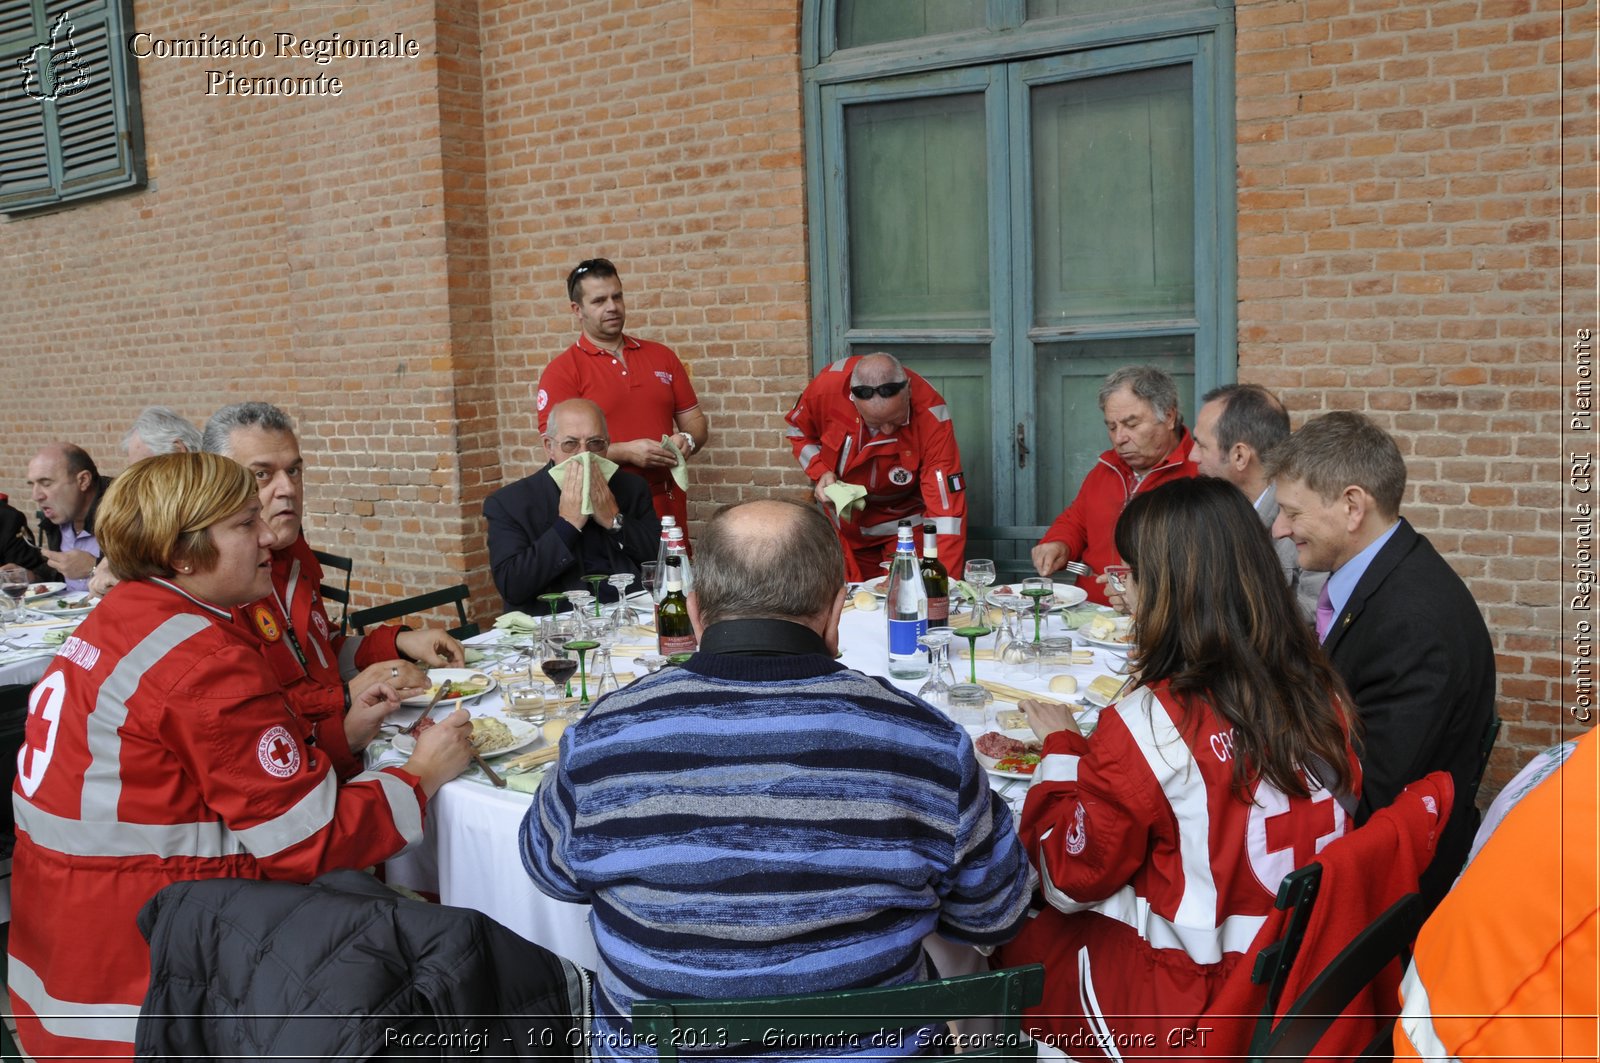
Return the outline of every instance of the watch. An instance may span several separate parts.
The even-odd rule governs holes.
[[[617,533],[621,531],[623,527],[624,519],[620,511],[615,515],[607,529],[613,533]]]

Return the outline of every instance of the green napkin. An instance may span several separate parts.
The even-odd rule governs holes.
[[[842,481],[836,481],[824,488],[824,493],[834,505],[841,519],[853,520],[855,513],[865,508],[866,487]]]
[[[618,468],[617,464],[603,457],[587,451],[581,452],[553,466],[549,471],[558,485],[564,488],[566,484],[566,477],[575,469],[577,475],[583,476],[581,513],[589,516],[594,512],[590,499],[590,478],[597,470],[604,481],[608,481]]]
[[[482,662],[486,656],[484,652],[475,648],[469,647],[464,647],[464,662],[469,665]]]
[[[532,771],[508,774],[504,776],[508,789],[530,794],[536,792],[545,773],[546,765]]]
[[[56,629],[45,632],[42,636],[41,641],[44,645],[62,645],[74,629]]]
[[[535,633],[538,627],[538,623],[532,616],[520,611],[511,611],[499,617],[494,623],[494,628],[516,635],[529,635]]]
[[[688,487],[687,465],[686,457],[670,436],[663,436],[661,442],[662,446],[672,452],[676,459],[676,463],[671,470],[671,474],[676,484],[680,490],[687,491]]]

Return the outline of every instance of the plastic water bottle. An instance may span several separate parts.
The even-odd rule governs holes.
[[[918,645],[918,639],[926,633],[928,621],[928,600],[916,552],[912,527],[902,525],[898,530],[897,545],[887,581],[886,611],[888,627],[888,670],[891,677],[901,679],[915,679],[927,676],[930,669],[927,653]]]
[[[666,597],[666,581],[665,574],[672,563],[671,559],[676,557],[680,575],[681,589],[686,596],[693,588],[693,578],[692,569],[685,545],[684,533],[681,529],[674,527],[670,529],[666,553],[661,571],[663,575],[659,594],[657,598],[658,603]]]
[[[665,582],[665,563],[671,530],[676,527],[675,517],[668,515],[660,519],[660,535],[656,559],[657,571],[660,575],[661,584]],[[656,601],[660,600],[661,594],[658,587]]]

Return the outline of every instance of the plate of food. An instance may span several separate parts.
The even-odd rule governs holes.
[[[26,589],[23,599],[24,603],[30,603],[59,594],[65,590],[65,582],[44,582],[30,584]]]
[[[496,757],[519,751],[543,741],[544,736],[540,728],[524,721],[487,716],[479,716],[472,720],[473,733],[472,740],[480,755],[486,758]],[[411,735],[396,735],[392,744],[394,749],[406,755],[414,751],[416,739]],[[426,730],[432,723],[431,718],[429,724],[419,729]]]
[[[482,672],[461,668],[437,668],[428,670],[428,677],[431,685],[429,690],[404,700],[402,704],[408,707],[426,707],[443,682],[450,681],[453,687],[446,697],[441,699],[436,708],[452,707],[461,703],[481,696],[496,688],[497,684],[492,677]]]
[[[1015,779],[1031,779],[1040,760],[1043,747],[1030,729],[1015,729],[1004,731],[988,731],[974,739],[974,748],[979,762],[990,773],[1001,777]]]
[[[1055,602],[1063,608],[1070,608],[1081,604],[1087,600],[1087,590],[1079,586],[1059,582],[1053,584]]]
[[[1107,648],[1126,651],[1132,648],[1131,618],[1126,616],[1106,616],[1102,615],[1091,618],[1078,629],[1080,635],[1087,641],[1095,645]]]
[[[878,598],[887,598],[887,574],[863,581],[857,589],[870,593]]]
[[[47,617],[81,617],[87,615],[98,603],[98,599],[87,593],[82,593],[43,601],[28,607],[34,612]]]

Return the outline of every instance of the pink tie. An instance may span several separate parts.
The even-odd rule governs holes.
[[[1332,622],[1334,613],[1332,606],[1327,583],[1325,582],[1320,590],[1316,610],[1316,630],[1319,642],[1324,640]]]

